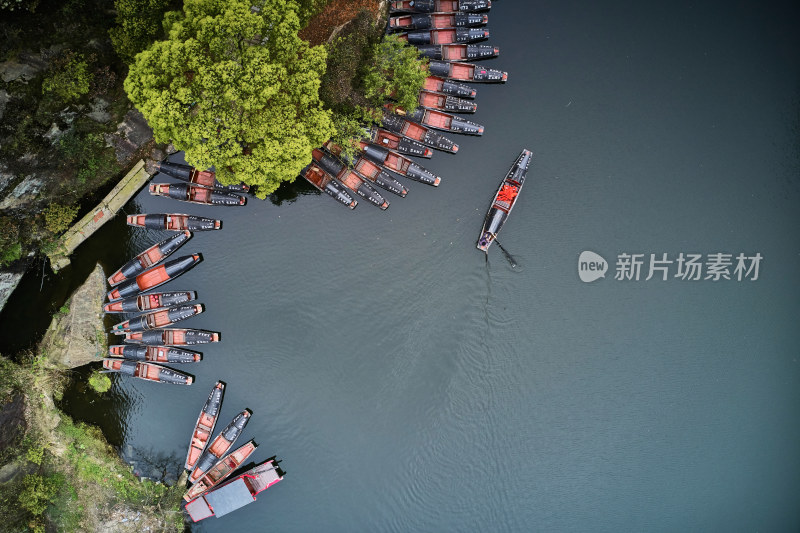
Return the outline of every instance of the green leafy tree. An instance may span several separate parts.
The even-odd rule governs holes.
[[[215,166],[218,179],[227,184],[241,181],[258,187],[257,195],[263,199],[284,181],[292,181],[311,158],[311,150],[328,139],[333,131],[330,113],[323,108],[318,96],[320,77],[324,72],[326,53],[324,47],[311,47],[297,36],[300,25],[296,3],[290,0],[241,0],[186,0],[182,15],[169,17],[168,40],[157,42],[137,56],[125,82],[125,90],[152,127],[158,142],[172,141],[177,148],[185,150],[188,163],[200,168]]]
[[[69,52],[55,59],[48,74],[42,82],[42,91],[44,95],[51,95],[58,103],[67,103],[78,99],[88,93],[92,77],[87,63],[82,55],[73,52]]]
[[[379,107],[389,98],[395,100],[399,106],[407,110],[414,110],[418,105],[418,96],[426,78],[429,74],[427,66],[427,60],[420,59],[416,48],[408,45],[395,36],[389,36],[373,47],[372,60],[367,66],[364,80],[365,94],[372,104]]]
[[[172,0],[115,0],[114,4],[117,12],[116,18],[117,26],[108,31],[114,48],[119,56],[127,63],[131,63],[137,53],[145,49],[163,33],[161,22]]]

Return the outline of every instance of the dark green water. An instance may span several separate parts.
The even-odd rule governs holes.
[[[224,218],[223,231],[196,235],[183,250],[203,252],[203,263],[169,287],[197,290],[208,311],[185,325],[222,331],[223,341],[204,350],[205,361],[191,367],[197,383],[188,389],[118,379],[109,401],[76,387],[65,404],[82,418],[100,424],[115,444],[182,461],[198,410],[216,379],[228,382],[222,417],[228,419],[247,406],[255,413],[242,439],[257,438],[259,460],[277,453],[288,475],[254,504],[227,518],[206,520],[196,531],[785,531],[800,529],[800,374],[797,325],[800,297],[798,112],[799,52],[797,5],[787,3],[538,3],[498,1],[489,15],[492,38],[502,55],[486,64],[509,71],[508,85],[479,87],[477,121],[487,126],[483,138],[458,137],[459,155],[436,154],[426,165],[444,177],[438,190],[410,181],[410,193],[383,213],[364,202],[352,213],[301,184],[282,193],[297,198],[277,205],[253,200],[244,209],[186,207],[141,193],[127,212],[185,211]],[[15,337],[33,316],[35,329],[46,328],[46,316],[100,258],[109,270],[165,234],[128,229],[117,220],[78,250],[75,268],[43,283],[32,273],[2,313],[2,351],[31,341]],[[764,257],[758,282],[614,281],[613,261],[621,253],[760,253]],[[487,261],[474,247],[488,202],[508,166],[524,146],[536,156],[524,191],[500,239],[521,265],[513,271],[495,248]],[[585,285],[577,276],[577,257],[591,249],[613,263],[605,280]]]

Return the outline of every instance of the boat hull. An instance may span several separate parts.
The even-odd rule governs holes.
[[[491,0],[396,0],[390,2],[389,8],[391,13],[422,13],[445,12],[473,12],[486,11],[491,8]]]
[[[117,271],[108,278],[108,283],[112,286],[117,285],[128,279],[136,276],[145,270],[159,263],[176,251],[191,238],[192,234],[189,230],[183,232],[168,238],[148,248],[124,265]]]
[[[105,358],[103,361],[103,366],[106,370],[141,379],[148,381],[180,385],[191,385],[193,381],[192,377],[188,375],[170,368],[151,363]]]
[[[462,44],[479,42],[488,39],[490,35],[488,30],[472,28],[453,28],[451,29],[437,29],[421,31],[415,31],[399,34],[400,38],[413,45],[437,45],[461,43]]]
[[[436,60],[462,62],[466,60],[472,60],[489,59],[499,56],[499,48],[490,45],[470,44],[444,44],[440,45],[422,45],[417,47],[420,54],[424,57]]]
[[[349,168],[339,159],[319,149],[312,150],[312,156],[318,167],[337,179],[341,183],[346,187],[365,199],[370,203],[383,210],[389,208],[389,202],[359,174],[355,171]]]
[[[194,305],[184,305],[176,306],[161,310],[150,312],[120,323],[113,326],[112,332],[119,335],[122,334],[166,327],[179,321],[187,319],[197,315],[203,312],[204,308],[202,304],[196,304]]]
[[[193,470],[211,438],[218,419],[224,395],[225,385],[223,381],[218,381],[212,389],[199,415],[190,440],[190,444],[185,462],[184,468],[189,471]]]
[[[180,257],[169,261],[149,269],[138,275],[134,278],[126,281],[107,293],[108,300],[112,302],[150,290],[162,285],[174,279],[194,267],[201,259],[200,254],[192,254],[194,255]]]
[[[453,96],[442,93],[424,90],[421,90],[418,100],[419,105],[426,108],[456,113],[467,113],[471,114],[476,112],[478,105],[474,102]]]
[[[492,69],[478,64],[437,60],[431,60],[428,65],[429,71],[431,75],[452,80],[464,81],[482,83],[505,83],[508,77],[507,73],[496,69]]]
[[[431,110],[423,108],[418,108],[412,113],[402,115],[411,121],[438,130],[454,133],[479,136],[483,134],[484,130],[484,126],[469,120],[437,110]]]
[[[478,92],[473,88],[465,84],[452,81],[441,77],[433,76],[428,76],[425,80],[422,89],[430,91],[438,92],[462,98],[475,99]]]
[[[356,207],[358,202],[354,200],[344,186],[334,180],[326,173],[315,164],[310,164],[301,171],[300,175],[320,191],[326,193],[338,202],[352,209]]]
[[[439,186],[441,178],[430,171],[412,161],[412,160],[402,155],[379,146],[364,143],[362,146],[365,156],[385,168],[395,173],[425,184],[435,186]]]
[[[215,342],[219,342],[220,336],[218,332],[214,332],[202,330],[179,328],[171,328],[167,329],[157,329],[140,332],[125,333],[125,337],[122,342],[133,344],[141,344],[149,346],[165,345],[166,346],[179,346],[205,344]]]
[[[136,214],[127,216],[127,225],[136,226],[151,229],[161,229],[171,231],[204,231],[219,230],[222,226],[222,221],[193,215],[181,214]]]
[[[384,128],[392,132],[408,137],[434,149],[450,153],[456,153],[459,148],[456,143],[439,133],[424,126],[417,124],[395,114],[384,114],[382,124]]]
[[[498,187],[486,216],[476,247],[486,253],[505,223],[518,198],[526,176],[533,154],[525,148],[518,157]]]
[[[482,26],[488,24],[488,15],[473,13],[458,12],[456,13],[444,13],[414,14],[392,17],[389,20],[389,29],[393,31],[424,30],[431,29],[457,28]]]
[[[200,479],[185,492],[183,499],[188,502],[214,487],[223,481],[252,455],[258,446],[253,439],[246,443],[224,457]]]
[[[229,192],[212,189],[196,185],[185,183],[153,183],[149,185],[149,191],[151,195],[166,197],[177,200],[200,205],[229,206],[242,206],[246,204],[246,197]]]
[[[404,137],[381,128],[372,128],[369,132],[367,140],[377,145],[385,147],[401,153],[417,157],[427,158],[431,158],[433,154],[432,150],[421,143]]]
[[[202,477],[214,467],[217,463],[228,451],[243,431],[250,419],[251,414],[247,409],[236,416],[221,432],[211,443],[201,455],[189,476],[189,483],[194,483]]]
[[[160,346],[124,345],[113,345],[109,347],[109,358],[120,358],[133,361],[139,361],[160,363],[183,364],[197,362],[202,359],[202,354],[187,350],[172,347]]]
[[[156,169],[170,177],[192,184],[198,185],[203,187],[212,188],[224,191],[235,192],[248,192],[250,187],[243,183],[232,185],[224,185],[217,180],[214,171],[200,171],[188,165],[163,161],[156,164]]]
[[[150,311],[182,304],[186,302],[195,300],[197,297],[197,293],[193,291],[183,291],[181,292],[168,292],[140,295],[105,304],[103,308],[105,313],[137,313],[145,311]]]

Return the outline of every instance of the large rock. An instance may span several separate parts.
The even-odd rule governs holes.
[[[116,133],[112,134],[105,134],[106,145],[115,147],[115,154],[118,162],[122,163],[129,160],[141,149],[147,144],[153,140],[153,132],[142,114],[136,110],[131,110],[125,116],[123,122],[118,124]]]
[[[0,210],[7,210],[21,208],[35,200],[44,184],[44,180],[34,174],[28,176],[14,188],[12,192],[0,202]]]
[[[0,310],[2,310],[8,299],[19,283],[24,273],[24,270],[15,270],[13,271],[4,271],[0,272]]]
[[[10,401],[4,405],[0,405],[0,426],[3,430],[0,434],[0,457],[9,448],[14,447],[25,432],[27,425],[24,414],[25,412],[25,399],[22,394],[18,393],[11,397]]]
[[[74,368],[99,360],[106,355],[107,345],[107,337],[103,321],[102,307],[106,292],[106,278],[102,267],[98,264],[85,282],[71,296],[69,302],[69,312],[55,316],[43,339],[40,351],[46,354],[51,362],[61,367]]]

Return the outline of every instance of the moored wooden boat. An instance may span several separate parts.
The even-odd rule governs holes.
[[[202,353],[171,347],[161,346],[125,345],[113,345],[109,347],[109,357],[116,358],[120,358],[133,361],[141,361],[161,363],[173,363],[180,364],[197,362],[202,360]]]
[[[195,231],[204,231],[217,230],[221,229],[222,221],[193,215],[183,214],[143,214],[127,215],[127,225],[142,227],[152,229],[161,229],[173,231],[182,231],[186,230]]]
[[[448,12],[444,13],[414,14],[391,17],[389,19],[389,29],[393,31],[399,31],[436,29],[470,27],[486,25],[488,22],[488,15],[483,14],[460,12]]]
[[[457,113],[475,113],[477,109],[477,103],[442,93],[424,90],[420,90],[418,101],[420,106],[431,109],[435,109]]]
[[[225,387],[225,383],[219,380],[212,389],[199,415],[190,440],[190,444],[185,462],[184,468],[190,472],[194,469],[198,460],[205,450],[207,445],[210,440],[219,417],[220,410],[223,399]]]
[[[140,332],[136,332],[126,333],[123,342],[133,344],[141,344],[151,346],[161,345],[172,346],[178,346],[204,344],[214,342],[219,342],[220,338],[220,334],[216,332],[202,330],[182,328],[170,328],[166,329],[157,329]]]
[[[384,198],[376,189],[366,182],[364,178],[331,155],[319,149],[312,150],[312,156],[319,168],[320,168],[335,178],[346,187],[365,199],[372,204],[383,210],[389,208],[389,203]]]
[[[181,180],[185,182],[198,185],[209,188],[234,192],[248,192],[250,187],[243,183],[232,185],[224,185],[216,179],[215,172],[207,170],[201,171],[188,165],[164,161],[155,164],[156,169],[168,176]]]
[[[161,366],[153,363],[130,361],[122,359],[110,358],[105,358],[102,363],[104,368],[111,371],[149,381],[181,385],[191,385],[193,381],[192,377],[188,375],[170,368]]]
[[[253,439],[246,443],[224,457],[200,479],[187,490],[183,497],[187,503],[222,482],[234,471],[247,460],[257,448],[257,445]]]
[[[424,108],[419,108],[408,114],[404,109],[394,106],[387,106],[387,108],[415,123],[439,130],[455,133],[481,136],[484,131],[484,126],[469,120],[437,110],[432,110]]]
[[[221,457],[225,455],[242,432],[249,421],[251,414],[249,410],[244,410],[233,419],[210,444],[201,455],[197,461],[195,467],[189,476],[189,482],[194,483],[213,468]]]
[[[352,168],[362,176],[379,186],[389,191],[402,197],[406,196],[408,191],[405,186],[376,164],[362,155],[356,155],[348,162]],[[322,146],[329,152],[335,156],[341,157],[342,148],[329,140]]]
[[[478,92],[473,88],[465,84],[449,80],[442,77],[432,76],[427,76],[422,87],[425,90],[433,91],[464,98],[474,99]]]
[[[505,83],[508,77],[507,73],[496,69],[488,68],[482,65],[458,62],[452,62],[437,60],[431,60],[428,65],[429,71],[431,75],[453,80],[477,82],[482,83]]]
[[[202,520],[212,516],[220,517],[228,514],[256,500],[256,495],[272,486],[283,479],[284,473],[273,459],[271,459],[212,489],[203,495],[186,504],[185,509],[194,522]]]
[[[166,327],[179,321],[187,319],[203,312],[204,308],[202,304],[197,304],[193,305],[181,305],[146,313],[113,326],[112,332],[116,334],[122,334],[153,329]]]
[[[532,159],[532,153],[525,148],[518,157],[502,181],[493,199],[490,207],[486,215],[480,237],[476,247],[486,253],[507,219],[517,199],[525,180],[526,174]]]
[[[135,313],[169,307],[197,299],[197,293],[193,291],[182,291],[180,292],[168,292],[145,294],[119,300],[103,305],[104,312],[109,313]]]
[[[491,0],[394,0],[390,2],[389,8],[391,13],[422,13],[445,12],[472,12],[485,11],[490,9],[492,4]]]
[[[491,36],[488,30],[476,28],[450,28],[448,29],[438,29],[419,31],[412,31],[405,33],[398,34],[398,38],[407,42],[413,45],[442,45],[458,43],[473,43],[485,40]]]
[[[108,299],[112,301],[135,295],[155,288],[181,275],[196,265],[201,259],[200,254],[194,254],[189,256],[184,256],[173,259],[151,268],[131,279],[125,281],[106,294]]]
[[[232,193],[208,188],[202,186],[185,183],[153,183],[148,186],[150,194],[156,196],[162,196],[190,203],[202,205],[229,206],[241,206],[246,204],[246,197]]]
[[[420,142],[426,145],[439,150],[451,153],[456,153],[459,148],[456,143],[439,133],[425,126],[415,123],[395,114],[384,113],[382,124],[384,128],[388,130]]]
[[[443,44],[441,45],[424,45],[416,46],[421,56],[436,60],[455,61],[476,60],[493,58],[499,56],[499,48],[483,44]]]
[[[430,171],[412,161],[412,160],[402,155],[382,147],[371,144],[362,143],[361,147],[366,157],[388,169],[396,173],[419,182],[434,186],[438,186],[441,182],[441,178]]]
[[[432,150],[421,143],[386,130],[381,128],[371,128],[366,138],[369,142],[409,155],[426,158],[431,158],[433,154]]]
[[[185,231],[168,238],[146,249],[124,265],[108,278],[108,282],[112,287],[139,274],[145,270],[161,262],[183,245],[191,238],[192,233],[186,229]]]
[[[313,163],[304,168],[301,172],[300,175],[321,191],[326,193],[340,203],[347,206],[353,210],[357,205],[357,201],[352,198],[344,186],[337,182],[329,175]]]

